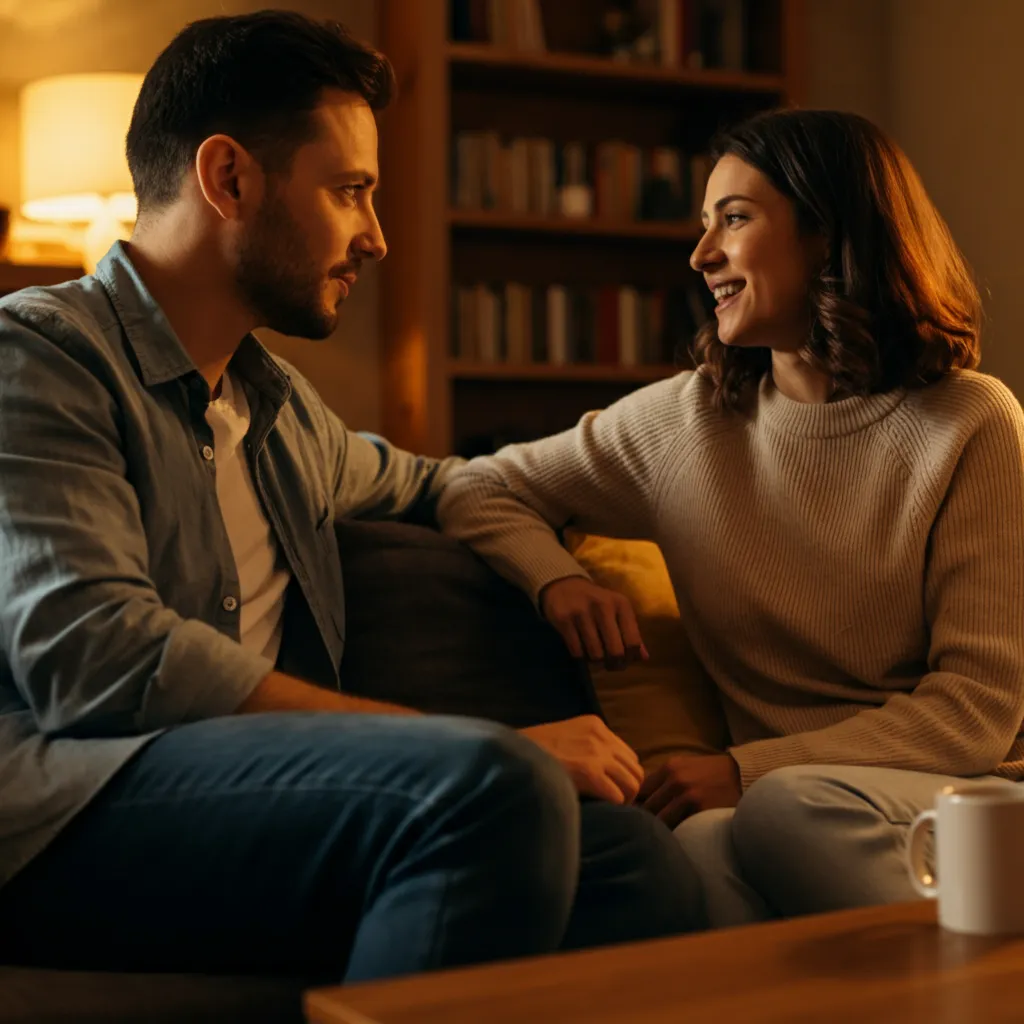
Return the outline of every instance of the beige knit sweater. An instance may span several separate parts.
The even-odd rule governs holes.
[[[967,776],[993,772],[1014,779],[1024,778],[1024,416],[1011,393],[994,378],[965,370],[927,388],[815,405],[788,400],[765,377],[752,414],[715,412],[704,373],[688,372],[640,390],[562,434],[470,462],[447,486],[438,511],[443,526],[534,597],[552,580],[586,573],[560,545],[553,530],[571,521],[589,532],[657,541],[665,557],[690,641],[721,693],[744,786],[776,767],[800,764],[868,765]]]

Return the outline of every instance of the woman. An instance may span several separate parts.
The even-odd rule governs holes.
[[[623,600],[595,586],[559,544],[554,530],[571,521],[591,532],[654,539],[665,555],[689,638],[720,692],[733,740],[727,755],[677,758],[645,780],[637,799],[671,825],[703,876],[710,915],[717,925],[915,897],[901,859],[907,825],[950,780],[990,774],[1014,781],[1024,772],[1024,414],[1004,385],[973,370],[979,362],[979,298],[963,259],[905,155],[872,124],[848,113],[788,111],[758,115],[721,139],[706,192],[703,235],[690,261],[717,297],[716,319],[697,336],[695,370],[640,390],[560,435],[471,462],[441,498],[442,525],[532,595],[577,655],[615,660],[643,653],[634,618]]]

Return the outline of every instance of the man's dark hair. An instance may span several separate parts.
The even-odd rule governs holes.
[[[375,112],[388,105],[394,86],[394,73],[386,57],[353,38],[340,23],[315,21],[297,13],[269,10],[241,16],[203,19],[186,26],[163,51],[145,76],[127,135],[126,150],[140,213],[167,205],[179,196],[183,179],[201,143],[213,134],[228,134],[252,153],[268,173],[286,171],[297,148],[316,136],[312,114],[326,88],[358,93]]]

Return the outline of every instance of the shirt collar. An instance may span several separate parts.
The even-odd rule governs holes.
[[[131,261],[124,244],[117,240],[99,263],[95,275],[106,291],[117,314],[128,343],[137,359],[143,385],[149,388],[199,371]],[[269,398],[275,407],[280,407],[291,394],[290,378],[253,334],[247,334],[242,340],[230,364],[233,371],[259,393]]]
[[[147,387],[162,384],[196,370],[195,364],[182,345],[162,310],[147,288],[130,259],[122,242],[117,240],[99,263],[95,275],[106,291],[117,314],[129,345],[137,359],[143,384]]]

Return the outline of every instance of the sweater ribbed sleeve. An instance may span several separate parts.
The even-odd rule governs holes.
[[[633,393],[604,410],[584,415],[575,428],[533,443],[508,446],[495,455],[473,459],[447,483],[438,506],[438,519],[445,532],[467,543],[501,574],[527,592],[536,601],[543,586],[560,578],[588,575],[561,545],[555,532],[571,522],[586,531],[615,537],[648,538],[652,535],[652,511],[658,471],[669,445],[680,430],[685,406],[680,393],[697,384],[692,373],[686,373]]]

